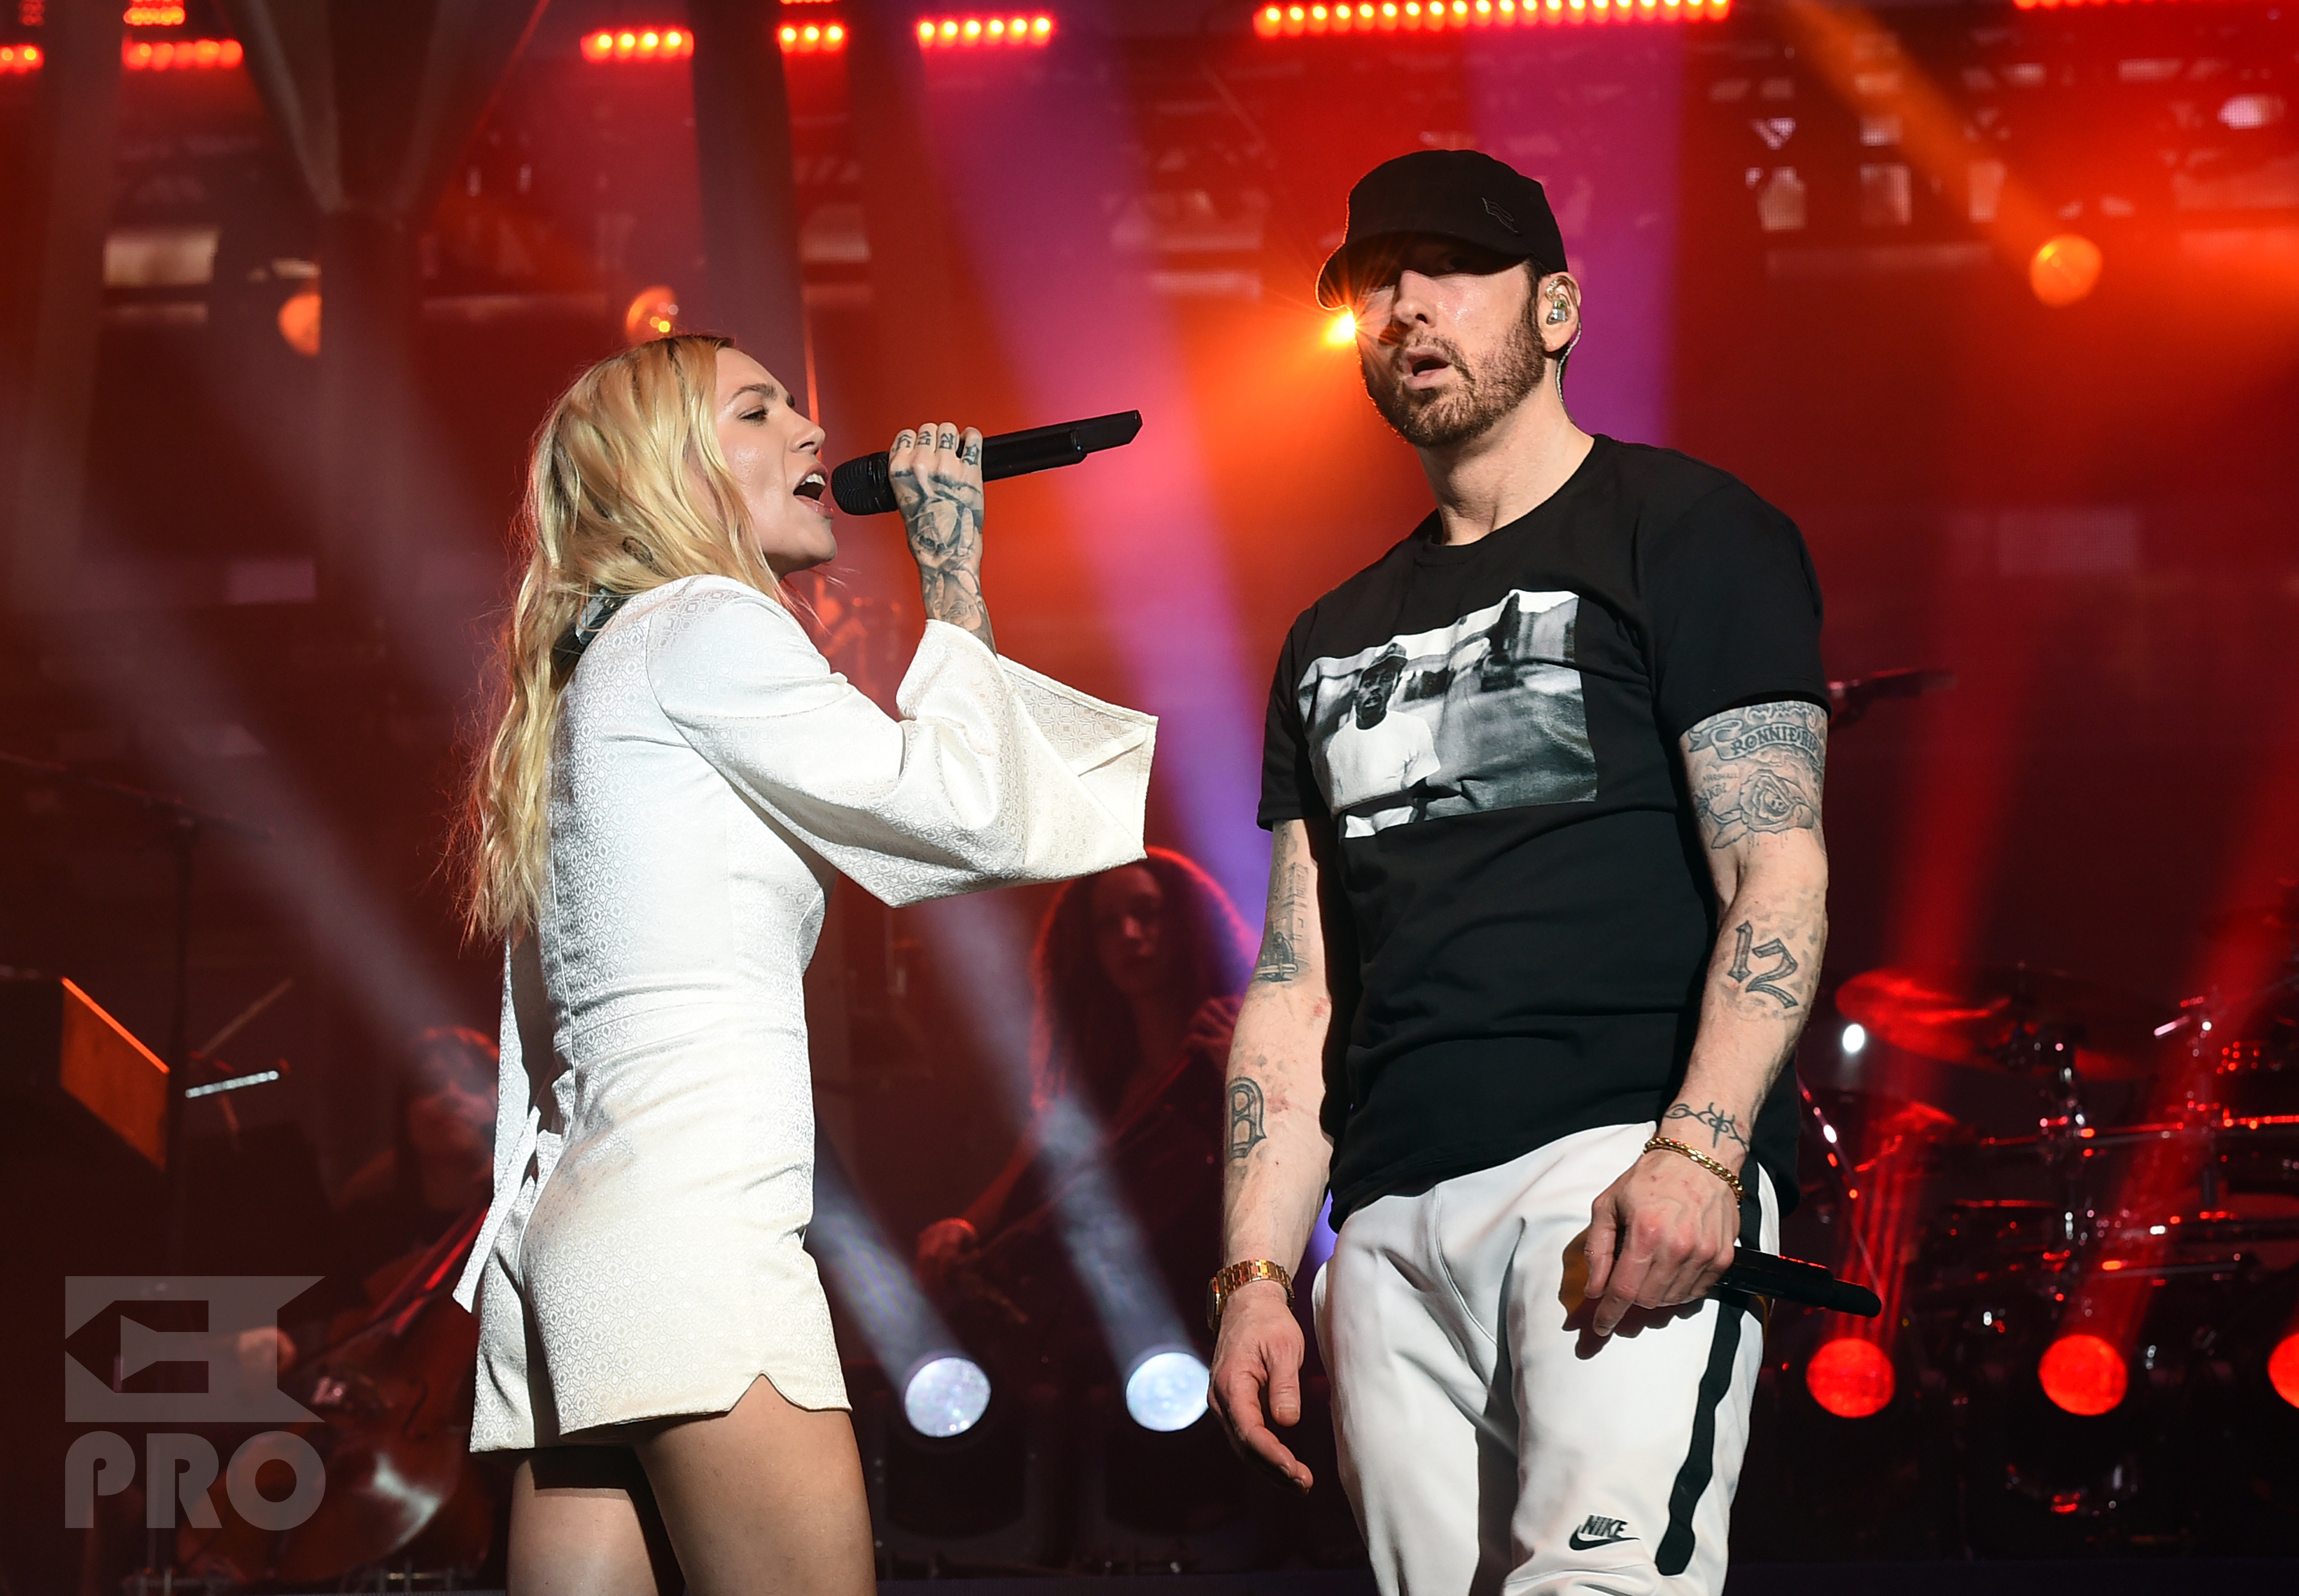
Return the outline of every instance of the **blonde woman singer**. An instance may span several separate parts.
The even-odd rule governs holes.
[[[891,470],[930,618],[890,718],[834,674],[779,600],[778,579],[834,555],[818,427],[759,363],[719,340],[676,336],[625,351],[586,372],[556,404],[535,444],[524,517],[532,551],[501,651],[508,703],[475,781],[470,920],[508,946],[494,1203],[458,1293],[482,1319],[472,1447],[519,1452],[508,1566],[514,1593],[803,1592],[868,1596],[874,1570],[863,1483],[826,1302],[802,1242],[810,1218],[812,1111],[801,984],[836,872],[895,905],[1008,882],[1068,878],[1139,858],[1154,721],[1086,697],[996,656],[981,584],[983,500],[979,434],[937,423],[897,436]]]

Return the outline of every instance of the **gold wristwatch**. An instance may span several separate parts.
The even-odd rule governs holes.
[[[1260,1280],[1273,1280],[1283,1288],[1290,1308],[1294,1298],[1291,1273],[1276,1262],[1266,1260],[1249,1260],[1228,1264],[1215,1274],[1208,1282],[1207,1293],[1207,1319],[1209,1328],[1217,1332],[1226,1298],[1245,1285]]]

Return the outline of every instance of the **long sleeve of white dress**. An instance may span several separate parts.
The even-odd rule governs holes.
[[[457,1294],[483,1320],[472,1446],[522,1449],[650,1418],[726,1411],[761,1374],[801,1407],[842,1406],[845,1399],[826,1302],[802,1242],[811,1216],[812,1114],[801,985],[835,872],[894,906],[1002,883],[1066,879],[1138,859],[1155,720],[1102,703],[996,656],[964,630],[930,622],[890,717],[833,671],[794,620],[768,596],[721,578],[687,578],[635,599],[591,645],[566,690],[552,763],[546,886],[535,930],[507,951],[494,1200]]]
[[[894,906],[998,884],[1060,880],[1141,858],[1143,811],[1155,718],[1104,704],[994,655],[967,631],[932,620],[897,694],[898,721],[834,673],[793,618],[768,600],[729,584],[686,595],[656,621],[648,663],[652,689],[670,721],[732,786],[866,889]]]

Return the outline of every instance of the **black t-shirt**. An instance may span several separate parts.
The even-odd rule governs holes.
[[[1738,704],[1789,699],[1827,705],[1818,583],[1797,526],[1733,477],[1679,453],[1597,437],[1587,460],[1546,503],[1470,545],[1445,546],[1437,517],[1303,613],[1289,634],[1272,688],[1259,822],[1332,817],[1362,979],[1340,1077],[1327,1080],[1325,1127],[1335,1137],[1334,1223],[1369,1200],[1496,1165],[1580,1129],[1656,1120],[1681,1080],[1696,1028],[1718,906],[1685,788],[1678,739],[1692,724]],[[1787,1071],[1759,1114],[1752,1143],[1787,1205],[1795,1202],[1796,1088]]]

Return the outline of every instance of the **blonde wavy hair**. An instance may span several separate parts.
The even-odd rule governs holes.
[[[730,340],[681,335],[641,344],[601,361],[578,377],[554,404],[535,438],[517,529],[527,558],[524,576],[497,644],[498,708],[475,765],[461,846],[467,930],[471,937],[517,938],[535,923],[544,881],[550,761],[570,666],[554,658],[554,648],[598,592],[633,594],[691,575],[725,575],[779,599],[776,578],[753,544],[746,510],[718,444],[714,414],[717,354]]]

